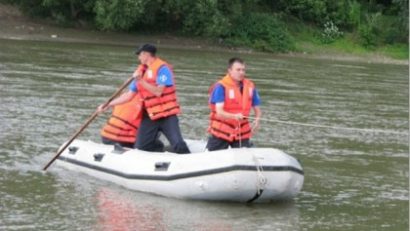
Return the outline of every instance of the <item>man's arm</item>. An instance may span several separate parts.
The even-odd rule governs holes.
[[[223,117],[221,118],[232,119],[243,119],[243,117],[244,117],[242,113],[235,113],[237,114],[227,112],[223,109],[224,103],[216,103],[215,106],[217,115]]]
[[[252,132],[256,132],[259,128],[260,120],[262,113],[260,108],[261,100],[258,92],[255,87],[253,91],[252,106],[253,110],[255,114],[255,118],[252,124]]]
[[[252,132],[256,132],[259,128],[260,122],[260,120],[262,113],[259,106],[254,106],[253,108],[255,115],[255,119],[252,124]]]
[[[158,97],[162,95],[162,93],[164,90],[165,86],[163,85],[156,86],[149,83],[142,79],[139,80],[139,81],[142,86],[147,90],[153,94]]]
[[[109,108],[113,107],[117,105],[123,104],[129,102],[137,93],[132,91],[128,91],[128,92],[122,94],[122,95],[115,99],[110,102],[107,106],[103,107],[104,105],[105,104],[101,104],[97,109],[98,112],[101,112],[106,110]]]

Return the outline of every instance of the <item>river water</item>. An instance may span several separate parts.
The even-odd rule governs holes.
[[[207,114],[207,88],[224,74],[228,57],[239,56],[246,60],[248,74],[256,83],[262,99],[263,122],[253,141],[257,146],[278,148],[298,158],[304,167],[305,183],[302,191],[294,200],[267,204],[246,204],[187,201],[162,197],[131,191],[116,185],[52,165],[46,173],[40,170],[54,155],[58,147],[76,131],[100,104],[109,98],[116,89],[129,77],[136,65],[133,47],[124,46],[59,43],[32,41],[0,40],[0,230],[359,230],[363,231],[386,230],[409,230],[409,77],[408,66],[283,57],[266,54],[241,54],[229,52],[176,49],[159,49],[159,55],[174,65],[179,97],[183,112],[179,121],[185,138],[206,139]],[[91,124],[79,138],[99,141],[99,130],[108,117],[108,112]]]

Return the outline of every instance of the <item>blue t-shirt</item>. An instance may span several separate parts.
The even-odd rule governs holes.
[[[221,103],[225,101],[225,88],[219,83],[217,83],[214,88],[213,92],[211,93],[210,102],[211,104]],[[255,89],[253,89],[252,106],[259,106],[261,103],[261,101],[257,90]]]
[[[166,66],[165,65],[159,68],[156,80],[156,84],[159,85],[167,86],[171,86],[173,85],[172,74],[171,70]],[[133,80],[130,85],[129,88],[131,91],[136,92],[138,91],[136,82]]]

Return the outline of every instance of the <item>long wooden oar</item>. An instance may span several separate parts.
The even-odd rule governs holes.
[[[43,169],[45,172],[47,169],[59,156],[73,141],[96,117],[100,113],[96,110],[83,125],[75,134],[73,134],[69,140],[56,154],[47,164]],[[124,82],[122,86],[112,95],[110,99],[109,99],[104,103],[104,107],[105,107],[115,98],[131,83],[134,78],[132,77],[131,77],[125,82]]]

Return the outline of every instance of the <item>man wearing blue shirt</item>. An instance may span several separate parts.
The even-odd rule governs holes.
[[[210,101],[212,104],[223,103],[225,99],[225,90],[222,84],[216,83],[214,90],[212,93],[210,100]],[[253,89],[253,96],[255,97],[252,97],[252,106],[259,106],[261,103],[260,97],[258,92],[257,89]]]
[[[210,124],[208,130],[211,135],[208,140],[207,149],[211,151],[228,148],[230,146],[234,148],[251,146],[250,139],[252,135],[258,128],[261,115],[260,105],[261,101],[258,93],[253,82],[245,77],[245,64],[243,60],[239,58],[231,58],[228,63],[228,73],[219,81],[212,86],[210,92],[209,105],[211,110],[210,119]],[[252,125],[248,121],[251,109],[254,111],[255,117],[254,121]]]
[[[175,84],[173,80],[173,73],[170,65],[156,56],[156,47],[150,44],[145,44],[138,49],[136,53],[141,64],[147,68],[138,68],[134,73],[135,80],[130,84],[129,91],[108,104],[106,108],[127,102],[132,99],[135,94],[139,94],[143,102],[143,116],[141,124],[138,130],[137,139],[134,147],[141,150],[150,151],[156,150],[156,142],[159,132],[163,133],[171,145],[171,151],[181,154],[191,153],[181,135],[177,114],[180,114],[180,107],[177,101]],[[100,106],[98,110],[106,110]]]
[[[173,85],[172,74],[171,70],[166,66],[162,66],[158,71],[158,76],[156,80],[156,84],[158,85],[167,86],[171,86]],[[137,80],[133,80],[130,85],[128,89],[134,92],[138,92],[136,81]],[[135,75],[134,77],[136,77]]]

